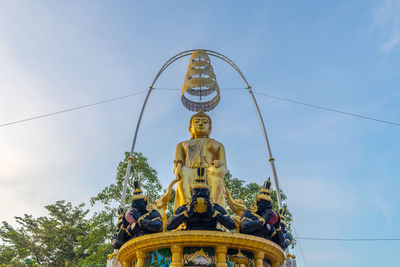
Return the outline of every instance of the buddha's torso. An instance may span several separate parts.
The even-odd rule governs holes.
[[[186,155],[185,161],[185,165],[191,168],[196,168],[202,166],[206,168],[212,166],[213,162],[218,159],[218,154],[222,144],[210,138],[198,138],[192,139],[187,141],[181,142],[182,147]]]

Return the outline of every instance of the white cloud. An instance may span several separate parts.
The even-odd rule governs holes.
[[[385,52],[389,52],[396,48],[400,46],[400,1],[394,0],[385,0],[378,6],[375,13],[374,20],[373,28],[377,31],[381,32],[385,36],[383,44],[381,44],[381,49]]]

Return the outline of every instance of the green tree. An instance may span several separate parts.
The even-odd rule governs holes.
[[[143,156],[143,154],[139,152],[135,152],[133,155],[133,162],[131,166],[131,175],[128,180],[128,185],[129,185],[126,196],[125,206],[128,207],[130,203],[130,199],[132,196],[132,190],[128,190],[133,188],[133,178],[136,177],[140,180],[142,189],[149,197],[150,201],[153,201],[159,197],[162,188],[157,176],[157,171],[149,166],[147,158]],[[91,204],[93,205],[99,202],[106,206],[110,206],[115,207],[115,204],[120,202],[122,195],[122,191],[129,153],[125,152],[125,159],[119,163],[115,182],[103,189],[103,190],[90,200]]]
[[[116,229],[115,227],[118,214],[117,209],[121,199],[124,180],[129,153],[125,152],[124,160],[119,163],[116,176],[115,182],[106,187],[89,201],[92,205],[99,204],[103,206],[103,210],[94,214],[87,226],[88,235],[79,237],[79,243],[76,249],[82,256],[79,265],[86,266],[95,266],[105,264],[108,254],[112,253],[113,249],[111,245],[111,239]],[[141,187],[144,194],[148,195],[151,202],[159,197],[162,187],[157,176],[157,171],[149,166],[147,158],[141,153],[135,152],[133,155],[133,162],[130,170],[132,175],[129,177],[126,195],[125,208],[126,211],[130,206],[130,201],[133,191],[133,178],[138,177],[141,183]]]
[[[111,245],[111,241],[113,234],[115,230],[115,222],[116,218],[114,212],[106,208],[105,210],[95,213],[89,220],[86,226],[87,235],[78,236],[78,242],[75,248],[75,251],[79,256],[78,266],[105,266],[107,258],[107,255],[112,253],[113,249]]]
[[[18,227],[15,228],[3,220],[0,230],[0,237],[3,243],[0,252],[0,265],[5,266],[17,266],[22,265],[26,266],[47,265],[71,266],[78,263],[78,255],[73,251],[78,241],[78,236],[86,234],[86,216],[89,211],[83,209],[84,205],[83,203],[74,208],[70,202],[58,201],[54,204],[45,206],[50,215],[36,218],[26,214],[22,217],[15,217]]]

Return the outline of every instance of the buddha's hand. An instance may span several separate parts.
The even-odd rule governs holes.
[[[214,160],[213,165],[216,167],[214,168],[219,168],[223,165],[223,161],[221,160]]]
[[[177,163],[174,169],[174,173],[176,178],[178,181],[181,180],[182,163]]]

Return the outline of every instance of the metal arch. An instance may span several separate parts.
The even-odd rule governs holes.
[[[215,51],[204,49],[190,49],[177,54],[166,61],[159,71],[150,85],[139,116],[135,131],[132,145],[130,153],[128,160],[126,172],[124,180],[123,190],[121,200],[120,207],[123,208],[125,202],[127,183],[133,158],[133,154],[142,117],[147,103],[154,86],[158,79],[164,71],[167,68],[173,63],[181,58],[191,55],[193,51],[200,50],[206,51],[208,55],[218,58],[224,61],[234,68],[238,74],[239,74],[246,85],[255,106],[260,122],[263,132],[266,143],[269,156],[269,161],[271,165],[272,172],[275,185],[279,209],[282,209],[281,195],[276,171],[274,161],[269,143],[267,134],[264,122],[256,100],[250,85],[245,77],[237,65],[230,59],[224,55]]]

